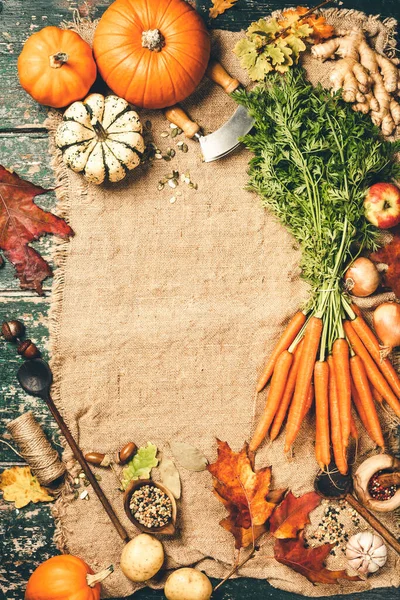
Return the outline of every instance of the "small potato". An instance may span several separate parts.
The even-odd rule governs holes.
[[[212,593],[212,586],[210,581],[207,576],[197,569],[191,568],[182,568],[173,572],[167,579],[164,589],[164,594],[168,600],[209,600]]]
[[[161,542],[152,536],[147,534],[140,534],[126,544],[121,554],[120,567],[126,577],[132,581],[138,582],[142,582],[146,581],[152,577],[159,571],[163,564],[164,558],[164,551]]]

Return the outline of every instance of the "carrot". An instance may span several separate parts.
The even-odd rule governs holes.
[[[311,382],[308,393],[306,402],[304,406],[303,420],[311,408],[314,399],[315,393],[315,387],[313,383],[314,382]]]
[[[288,452],[291,446],[295,440],[299,431],[304,415],[304,407],[306,403],[312,378],[314,366],[321,337],[323,324],[320,318],[312,316],[309,321],[305,331],[304,342],[300,360],[299,369],[293,399],[290,407],[287,424],[284,452]]]
[[[335,370],[337,393],[339,405],[341,430],[344,450],[348,445],[350,433],[351,401],[351,388],[350,377],[349,354],[349,346],[347,342],[344,338],[337,338],[333,344],[332,353]]]
[[[327,361],[319,361],[315,363],[314,372],[315,399],[316,415],[316,446],[319,450],[319,465],[322,470],[330,464],[330,444],[329,421],[329,367]]]
[[[268,397],[264,412],[256,428],[249,446],[250,451],[256,451],[264,439],[273,420],[280,403],[286,387],[289,371],[293,361],[293,354],[286,350],[284,350],[277,359],[272,379]]]
[[[287,381],[286,387],[280,404],[276,413],[274,419],[270,433],[270,438],[272,442],[279,434],[283,422],[286,416],[290,403],[292,399],[295,387],[299,365],[300,358],[304,341],[303,339],[296,347],[294,353],[294,357]]]
[[[371,430],[366,414],[365,410],[353,381],[351,382],[352,400],[355,406],[359,417],[371,440],[377,443]]]
[[[360,400],[364,408],[369,427],[374,440],[382,448],[384,448],[384,440],[379,420],[373,399],[366,371],[362,360],[359,355],[355,355],[350,358],[350,365],[352,378],[356,389],[359,395]]]
[[[383,400],[383,396],[377,391],[375,387],[372,386],[371,390],[373,398],[377,403],[382,404]]]
[[[332,356],[329,356],[327,360],[329,367],[329,404],[330,424],[331,438],[335,462],[336,465],[340,473],[345,474],[347,473],[348,469],[347,461],[343,446],[342,440],[340,420],[339,405],[337,392],[335,368]]]
[[[358,316],[352,321],[352,325],[357,334],[385,377],[397,397],[400,398],[400,380],[395,369],[388,358],[382,358],[380,345],[378,339],[363,318],[358,306],[355,311]]]
[[[344,329],[351,345],[354,351],[362,360],[369,380],[371,384],[383,397],[399,418],[400,416],[400,404],[389,385],[358,336],[353,327],[352,322],[348,321],[344,321]]]
[[[272,375],[277,359],[283,351],[288,349],[300,331],[306,320],[306,315],[300,311],[293,316],[274,349],[258,381],[257,388],[257,392],[259,392],[265,387]]]
[[[354,420],[353,415],[351,415],[351,423],[350,421],[351,429],[351,436],[354,440],[358,440],[358,432],[356,424]]]

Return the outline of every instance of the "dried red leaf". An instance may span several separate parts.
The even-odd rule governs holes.
[[[382,248],[370,256],[371,259],[376,262],[388,265],[388,269],[383,276],[383,284],[387,287],[391,288],[397,297],[400,298],[400,228],[396,228],[396,232],[394,233],[392,241],[391,241]]]
[[[310,523],[309,513],[317,507],[321,502],[321,498],[317,493],[312,491],[296,498],[290,491],[281,504],[275,510],[270,520],[270,532],[277,538],[282,539],[295,538],[300,530],[304,529],[305,525]]]
[[[269,489],[271,478],[271,470],[270,466],[254,472],[253,456],[248,450],[248,444],[244,445],[243,449],[237,453],[232,451],[227,443],[218,440],[218,456],[217,461],[207,467],[214,478],[214,494],[229,512],[229,516],[222,520],[220,524],[234,535],[237,548],[249,546],[252,542],[254,534],[254,540],[265,531],[265,524],[283,495],[283,490],[276,491],[272,495]]]
[[[46,233],[52,233],[65,238],[73,235],[73,231],[64,220],[40,208],[33,202],[33,198],[49,191],[22,179],[17,175],[0,166],[0,249],[4,251],[5,256],[14,266],[22,289],[31,289],[36,290],[38,294],[43,294],[42,281],[53,274],[51,268],[38,252],[28,245],[32,241],[36,240]]]
[[[343,579],[354,581],[361,579],[357,576],[350,576],[343,570],[331,571],[325,567],[324,562],[335,544],[325,544],[315,548],[306,548],[304,544],[304,532],[301,532],[297,538],[288,540],[276,539],[274,547],[274,556],[277,561],[289,567],[304,576],[315,585],[316,583],[327,584],[338,583],[338,579]]]
[[[212,5],[209,11],[209,17],[211,18],[215,18],[219,15],[224,13],[224,12],[232,7],[237,1],[238,0],[212,0]]]

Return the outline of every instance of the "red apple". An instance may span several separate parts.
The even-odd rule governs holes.
[[[386,229],[394,227],[400,223],[400,190],[396,185],[389,183],[377,183],[370,187],[364,201],[365,216],[368,221],[380,229]]]

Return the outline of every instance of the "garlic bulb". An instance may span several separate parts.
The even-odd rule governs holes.
[[[365,575],[374,573],[387,562],[387,549],[382,538],[378,535],[367,531],[354,534],[348,541],[346,548],[346,555],[349,565],[354,569]]]

